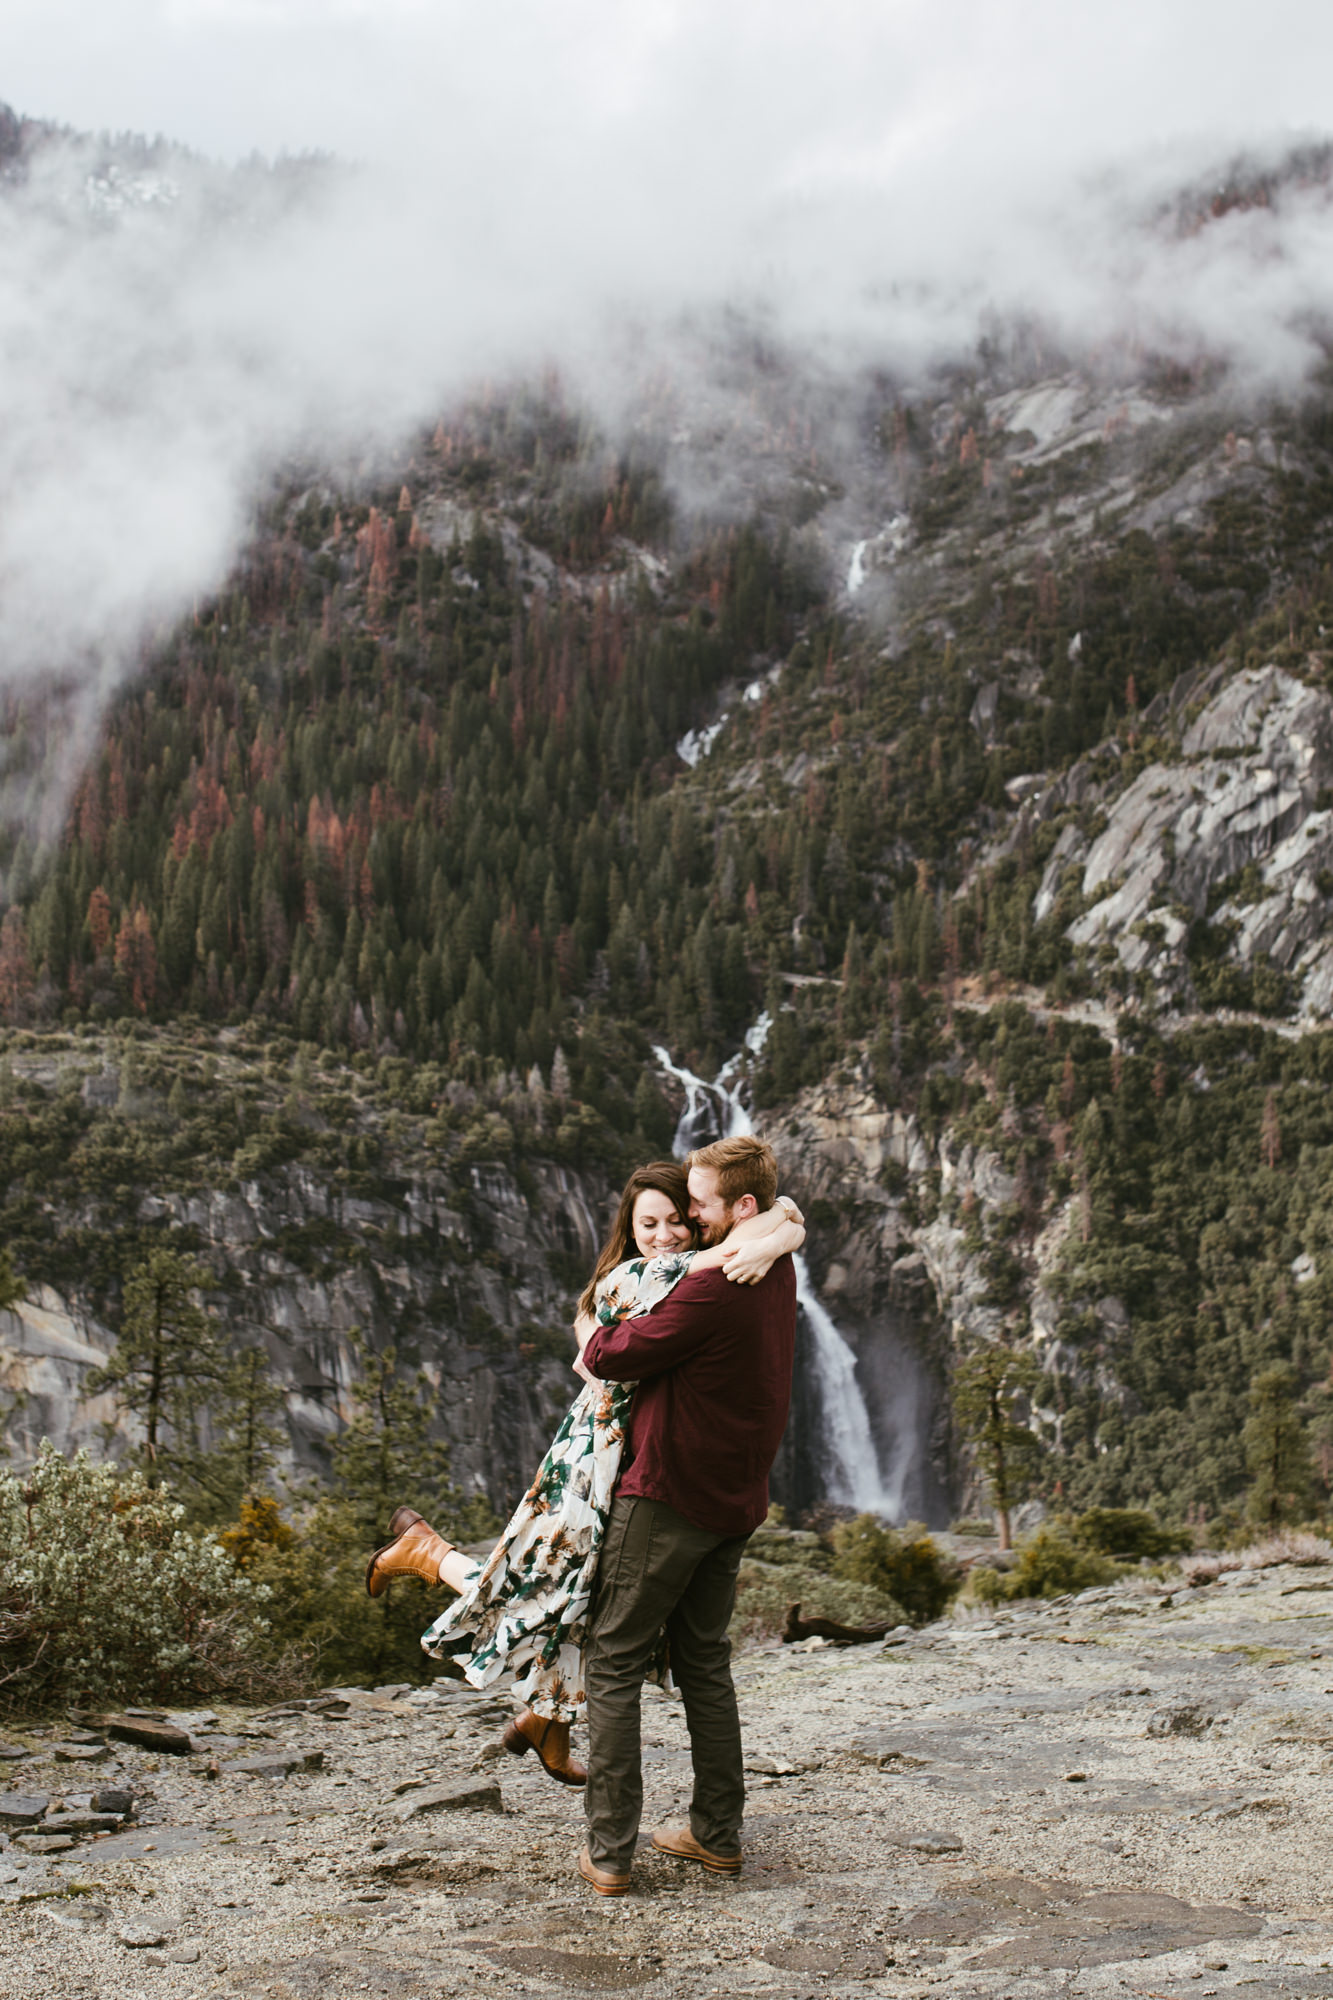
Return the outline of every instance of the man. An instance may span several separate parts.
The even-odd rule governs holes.
[[[785,1427],[791,1392],[796,1313],[795,1278],[790,1256],[782,1256],[756,1286],[731,1286],[720,1269],[689,1275],[649,1314],[591,1333],[581,1360],[595,1378],[637,1381],[621,1473],[607,1528],[589,1625],[585,1669],[590,1752],[585,1802],[589,1839],[579,1859],[580,1874],[602,1895],[625,1894],[641,1818],[640,1700],[643,1677],[665,1625],[672,1673],[684,1700],[695,1777],[689,1827],[656,1831],[653,1846],[722,1874],[739,1872],[744,1788],[740,1727],[727,1636],[744,1545],[768,1512],[768,1476]],[[777,1191],[777,1165],[767,1143],[746,1135],[696,1150],[687,1159],[690,1210],[708,1243],[721,1242],[740,1219],[771,1207]]]

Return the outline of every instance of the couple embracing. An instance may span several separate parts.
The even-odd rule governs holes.
[[[488,1558],[472,1562],[405,1507],[390,1522],[391,1539],[369,1562],[366,1587],[377,1597],[398,1574],[448,1585],[458,1595],[422,1638],[423,1647],[479,1688],[510,1674],[523,1707],[505,1732],[505,1746],[520,1755],[532,1747],[553,1779],[585,1788],[587,1843],[577,1863],[584,1879],[603,1896],[627,1892],[642,1810],[640,1695],[644,1679],[671,1674],[684,1700],[694,1774],[689,1826],[654,1832],[654,1847],[726,1875],[739,1871],[744,1787],[740,1727],[727,1638],[744,1544],[768,1512],[767,1478],[784,1431],[790,1398],[796,1313],[792,1252],[805,1240],[800,1213],[777,1189],[777,1165],[767,1144],[747,1134],[636,1170],[623,1192],[615,1223],[579,1305],[577,1370],[585,1382],[528,1491]],[[586,1704],[589,1742],[587,1771],[570,1754],[570,1724]]]

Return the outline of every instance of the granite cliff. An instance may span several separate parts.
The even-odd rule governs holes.
[[[1333,947],[1327,935],[1333,879],[1333,697],[1274,665],[1231,672],[1222,664],[1184,676],[1144,711],[1141,740],[1131,748],[1117,740],[1032,793],[1022,809],[1022,824],[1060,826],[1032,906],[1035,921],[1046,921],[1067,897],[1080,906],[1063,931],[1070,943],[1105,957],[1108,946],[1141,989],[1177,1010],[1196,1010],[1230,968],[1237,993],[1246,979],[1267,1013],[1289,1012],[1308,1022],[1327,1018],[1333,998]]]
[[[292,1476],[325,1470],[327,1445],[350,1411],[357,1377],[355,1335],[422,1368],[435,1390],[457,1481],[501,1506],[517,1497],[571,1391],[569,1324],[574,1294],[595,1257],[613,1184],[610,1165],[558,1160],[560,1106],[523,1086],[499,1098],[459,1088],[422,1119],[366,1078],[336,1066],[311,1073],[285,1146],[305,1157],[249,1160],[250,1174],[220,1156],[171,1157],[170,1135],[179,1128],[144,1068],[179,1058],[195,1076],[198,1058],[116,1045],[92,1055],[68,1037],[64,1047],[14,1055],[9,1077],[23,1082],[28,1110],[81,1093],[87,1121],[56,1179],[23,1204],[22,1227],[31,1233],[29,1296],[0,1318],[0,1390],[8,1400],[3,1429],[12,1451],[26,1457],[45,1434],[62,1449],[105,1449],[105,1427],[118,1428],[110,1396],[85,1394],[85,1380],[113,1348],[118,1309],[114,1251],[117,1229],[146,1243],[167,1236],[188,1245],[217,1279],[210,1301],[234,1343],[261,1347],[283,1395],[289,1442],[283,1469]],[[155,1141],[138,1186],[88,1185],[88,1155],[102,1142],[138,1135]],[[221,1057],[220,1090],[272,1098],[272,1085],[234,1040]],[[363,1162],[353,1177],[330,1160],[350,1152]]]

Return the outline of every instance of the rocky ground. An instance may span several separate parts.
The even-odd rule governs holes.
[[[507,1706],[447,1684],[415,1692],[340,1690],[310,1708],[176,1717],[193,1746],[181,1755],[109,1740],[104,1726],[10,1733],[0,1794],[0,1992],[8,1997],[266,1995],[275,2000],[631,1992],[666,1994],[1013,1996],[1333,1995],[1333,1801],[1327,1784],[1333,1691],[1333,1572],[1287,1565],[1191,1588],[1138,1577],[1069,1601],[966,1612],[883,1647],[755,1650],[737,1662],[751,1778],[744,1873],[729,1881],[644,1851],[627,1899],[597,1899],[572,1872],[582,1830],[578,1798],[497,1745]],[[689,1796],[686,1740],[679,1700],[650,1691],[644,1703],[648,1825],[682,1814]],[[135,1814],[116,1830],[81,1830],[79,1820],[114,1821],[112,1791],[134,1791]]]

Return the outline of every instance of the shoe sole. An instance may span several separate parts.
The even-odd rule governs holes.
[[[501,1740],[505,1750],[513,1755],[521,1757],[531,1750],[535,1752],[542,1767],[551,1778],[557,1782],[573,1788],[583,1788],[586,1784],[586,1776],[576,1777],[550,1765],[545,1759],[541,1750],[511,1721],[506,1727]]]
[[[368,1595],[376,1599],[383,1595],[392,1579],[385,1578],[379,1590],[374,1589],[372,1581],[375,1565],[381,1556],[385,1554],[409,1527],[424,1519],[419,1514],[406,1506],[396,1509],[389,1523],[390,1540],[372,1555],[366,1568],[366,1586]]]
[[[384,1578],[378,1590],[374,1586],[374,1573],[376,1564],[394,1545],[399,1537],[395,1535],[390,1542],[375,1551],[368,1563],[365,1575],[367,1593],[373,1599],[379,1599],[388,1588],[392,1578]]]
[[[710,1872],[734,1876],[742,1871],[742,1858],[713,1857],[686,1849],[669,1846],[654,1837],[651,1842],[652,1849],[673,1858],[683,1859],[700,1865]]]

